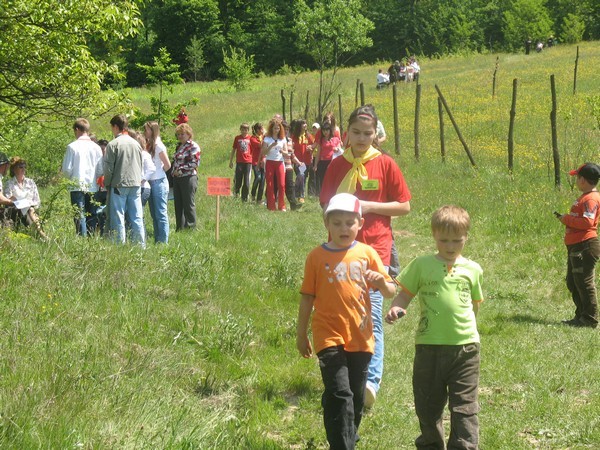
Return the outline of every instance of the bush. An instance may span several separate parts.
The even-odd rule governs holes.
[[[583,38],[583,35],[585,31],[585,24],[582,18],[574,14],[569,13],[564,19],[561,28],[561,41],[572,44],[580,42]]]

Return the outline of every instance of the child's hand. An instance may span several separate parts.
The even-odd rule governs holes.
[[[364,274],[365,280],[372,286],[380,290],[385,288],[385,279],[384,275],[378,272],[371,270],[366,270]]]
[[[385,318],[385,321],[390,324],[392,324],[398,319],[399,319],[405,315],[406,315],[406,311],[402,308],[397,306],[392,306],[388,312]]]
[[[229,163],[229,168],[232,169],[233,167],[233,163],[231,160]]]
[[[313,353],[312,346],[308,337],[309,336],[303,335],[305,336],[297,336],[297,343],[296,341],[297,348],[302,357],[307,358],[311,357]]]

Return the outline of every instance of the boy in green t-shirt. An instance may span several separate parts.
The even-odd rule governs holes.
[[[477,449],[479,429],[478,419],[479,339],[475,316],[483,299],[481,284],[482,270],[479,264],[465,258],[461,254],[467,239],[470,222],[469,214],[462,208],[450,205],[439,208],[432,216],[431,225],[438,252],[434,255],[427,255],[415,258],[397,277],[401,289],[393,301],[386,318],[387,323],[392,323],[406,314],[406,309],[414,296],[418,296],[420,308],[420,320],[415,339],[416,346],[413,373],[413,390],[416,412],[420,423],[421,435],[414,441],[417,448],[444,449],[444,427],[442,421],[443,410],[448,401],[451,414],[451,423],[448,449]]]

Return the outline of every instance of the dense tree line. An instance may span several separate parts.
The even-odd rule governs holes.
[[[496,51],[518,51],[527,38],[546,41],[551,35],[561,42],[573,42],[600,38],[600,0],[457,0],[372,0],[359,2],[348,2],[375,25],[369,35],[374,44],[354,54],[347,64],[398,59],[409,54],[432,56],[469,52]],[[254,55],[255,69],[268,74],[280,71],[314,69],[319,66],[309,55],[297,33],[299,4],[306,4],[311,8],[318,4],[328,5],[322,0],[140,0],[140,9],[144,26],[140,33],[129,41],[122,55],[128,83],[134,86],[145,82],[144,77],[135,67],[135,63],[149,63],[160,47],[165,47],[188,79],[200,78],[211,79],[219,76],[219,70],[223,63],[223,51],[231,47],[242,49],[249,55]],[[190,53],[201,54],[203,63],[200,73],[190,68]]]

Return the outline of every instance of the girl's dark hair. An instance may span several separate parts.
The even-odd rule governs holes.
[[[323,117],[323,121],[322,119],[321,125],[322,127],[325,123],[329,123],[331,126],[332,132],[335,131],[336,127],[336,120],[333,114],[334,113],[328,112]]]
[[[303,134],[304,130],[304,125],[306,125],[306,120],[302,119],[294,119],[291,124],[291,135],[297,138]]]
[[[262,123],[258,122],[256,122],[252,127],[252,132],[254,136],[258,136],[258,135],[260,131],[263,127]]]

